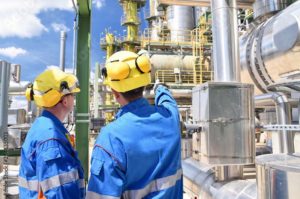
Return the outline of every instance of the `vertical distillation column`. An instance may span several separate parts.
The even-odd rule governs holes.
[[[119,0],[122,5],[124,13],[121,20],[121,25],[127,27],[127,35],[123,42],[124,44],[124,49],[130,51],[134,52],[135,50],[135,46],[139,46],[140,44],[138,40],[138,27],[140,23],[138,16],[138,9],[144,5],[146,1],[144,0]]]

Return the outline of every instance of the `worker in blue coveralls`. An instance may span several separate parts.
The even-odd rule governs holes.
[[[90,177],[87,190],[87,199],[116,199],[120,198],[141,199],[141,198],[180,199],[183,197],[183,188],[181,162],[181,143],[179,114],[176,102],[167,88],[161,85],[156,88],[155,95],[155,106],[150,105],[143,95],[144,87],[151,82],[151,78],[150,74],[151,66],[149,59],[146,55],[138,55],[132,52],[125,51],[121,51],[112,55],[107,61],[105,68],[102,69],[102,73],[105,78],[104,83],[110,86],[114,97],[121,106],[115,120],[102,129],[95,143],[92,155],[90,173]]]
[[[28,100],[33,100],[38,107],[43,107],[43,111],[40,117],[35,120],[30,129],[21,150],[21,162],[19,174],[19,193],[21,199],[35,199],[39,198],[56,199],[80,199],[85,197],[84,173],[80,162],[74,149],[74,141],[67,130],[62,123],[68,114],[73,110],[74,104],[74,94],[80,92],[78,81],[75,75],[64,72],[57,68],[52,68],[46,70],[35,79],[34,83],[29,86],[26,91],[26,96]]]

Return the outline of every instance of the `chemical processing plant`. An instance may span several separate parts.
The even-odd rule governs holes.
[[[300,12],[300,1],[290,0],[118,0],[123,12],[120,25],[126,30],[123,36],[106,30],[100,39],[99,51],[105,51],[107,60],[114,52],[125,50],[149,56],[151,64],[151,85],[147,86],[144,93],[150,103],[154,103],[153,85],[158,81],[167,85],[178,105],[181,123],[181,151],[184,191],[184,198],[205,199],[298,199],[300,195]],[[42,111],[29,101],[26,109],[15,109],[10,102],[11,97],[24,95],[28,83],[21,81],[20,74],[22,66],[0,59],[0,116],[1,156],[0,175],[1,181],[0,198],[18,198],[18,170],[20,150],[29,128],[34,120]],[[120,107],[114,99],[111,90],[104,85],[100,72],[106,62],[95,65],[93,82],[90,78],[90,56],[77,56],[75,67],[81,91],[76,97],[76,112],[70,115],[66,123],[76,134],[76,147],[85,172],[89,171],[90,151],[101,128],[115,119],[115,115]],[[91,23],[90,0],[77,0],[74,5],[78,18],[76,34],[77,55],[89,54],[89,38]],[[61,57],[60,64],[63,69],[65,33],[61,33]],[[141,30],[140,23],[148,23],[147,28]]]

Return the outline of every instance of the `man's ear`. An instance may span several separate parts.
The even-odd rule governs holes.
[[[65,106],[67,106],[68,101],[66,96],[63,96],[61,100],[62,102],[61,103]]]

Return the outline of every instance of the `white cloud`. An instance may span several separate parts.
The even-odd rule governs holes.
[[[49,1],[43,0],[16,0],[10,1],[4,0],[0,0],[0,38],[10,37],[14,36],[24,38],[30,38],[39,35],[48,30],[42,23],[40,19],[37,15],[42,12],[58,9],[61,10],[66,10],[71,11],[73,10],[72,5],[72,0],[53,0]]]
[[[98,9],[102,8],[105,4],[105,0],[92,0],[92,4]]]
[[[54,31],[57,32],[63,31],[68,32],[71,30],[63,24],[56,23],[52,23],[51,25]]]
[[[2,48],[0,48],[0,55],[6,56],[7,57],[14,58],[18,56],[26,54],[27,52],[26,50],[21,48],[17,48],[13,46],[12,47]]]

